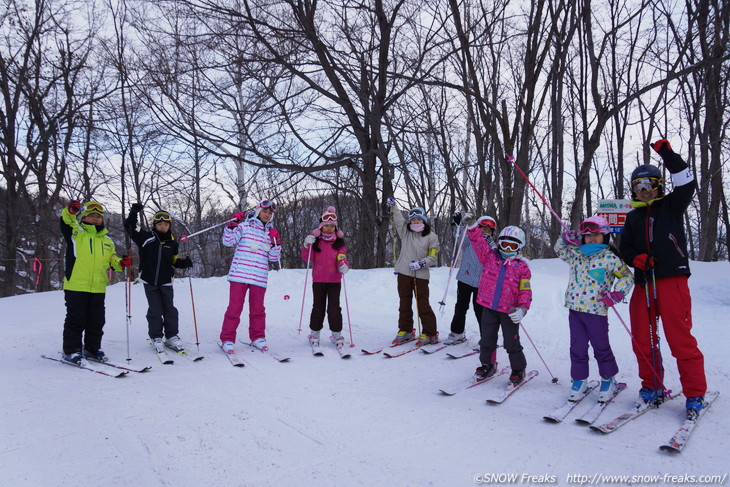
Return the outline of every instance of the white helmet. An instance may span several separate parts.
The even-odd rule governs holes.
[[[497,240],[498,245],[501,252],[508,254],[511,249],[503,249],[499,242],[503,240],[509,242],[516,242],[518,245],[517,249],[510,253],[515,254],[518,252],[524,247],[526,238],[525,233],[522,229],[516,226],[506,226],[500,233]]]

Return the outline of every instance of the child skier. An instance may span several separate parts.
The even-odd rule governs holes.
[[[108,282],[107,272],[110,267],[119,272],[132,264],[131,258],[125,255],[121,258],[116,256],[114,243],[107,235],[108,231],[104,224],[104,207],[96,201],[90,201],[81,206],[79,201],[73,200],[61,212],[60,223],[61,231],[66,243],[65,268],[63,285],[66,309],[63,336],[63,353],[66,360],[78,364],[87,356],[98,361],[108,361],[101,347],[101,343],[105,321],[105,293]]]
[[[415,294],[418,314],[423,328],[417,343],[419,346],[438,342],[438,335],[436,317],[429,303],[429,267],[437,265],[437,256],[440,248],[437,235],[432,232],[424,207],[415,207],[409,211],[409,216],[407,222],[391,196],[386,204],[391,208],[394,227],[401,240],[401,252],[395,264],[398,292],[400,300],[398,325],[399,331],[393,341],[394,344],[400,344],[413,339],[414,324],[412,306],[412,295]]]
[[[616,389],[615,376],[619,371],[609,340],[607,309],[623,300],[632,287],[632,274],[613,248],[609,247],[610,226],[604,218],[594,215],[579,224],[579,234],[571,230],[565,230],[554,246],[557,255],[570,266],[570,275],[565,297],[565,305],[569,310],[570,350],[572,384],[569,400],[576,401],[585,396],[589,373],[588,345],[592,346],[601,378],[598,402],[606,402],[612,398]]]
[[[163,353],[165,345],[175,351],[184,351],[184,346],[178,335],[179,331],[178,312],[173,303],[174,293],[172,282],[175,268],[185,269],[193,266],[190,257],[178,258],[179,243],[171,233],[172,218],[167,211],[156,211],[152,221],[152,230],[137,230],[138,214],[144,207],[139,203],[134,203],[131,208],[125,223],[125,230],[138,247],[140,256],[139,275],[144,285],[144,289],[148,304],[148,310],[146,316],[148,323],[148,333],[156,352]]]
[[[331,339],[338,349],[344,347],[344,339],[342,335],[343,321],[340,303],[341,278],[349,269],[345,245],[343,238],[345,234],[340,230],[335,207],[329,206],[326,211],[322,214],[318,228],[314,230],[305,239],[301,251],[301,256],[304,261],[311,262],[312,277],[313,306],[310,318],[310,332],[308,339],[312,347],[319,347],[320,333],[323,327],[324,319],[326,313],[331,331]]]
[[[281,241],[278,231],[273,227],[272,220],[277,207],[271,200],[262,200],[248,217],[244,212],[235,213],[223,231],[222,244],[228,247],[236,247],[228,275],[230,286],[229,304],[225,313],[220,338],[225,353],[233,353],[236,334],[247,291],[249,294],[249,336],[252,346],[263,351],[269,350],[265,339],[266,315],[264,301],[268,277],[269,262],[277,262],[281,253]]]
[[[489,244],[490,236],[485,238],[477,226],[473,224],[468,231],[468,235],[474,248],[475,253],[483,268],[478,290],[477,302],[483,307],[481,325],[480,356],[481,366],[476,369],[475,380],[481,381],[495,374],[497,365],[493,358],[497,348],[498,332],[501,327],[505,350],[509,357],[511,368],[509,382],[515,386],[519,385],[525,378],[526,361],[520,341],[519,332],[520,323],[530,306],[532,298],[530,283],[531,274],[527,260],[519,253],[525,244],[525,235],[523,230],[516,226],[508,226],[501,231],[497,240],[497,251]],[[468,226],[473,222],[473,215],[466,214],[463,219]]]
[[[477,302],[478,288],[482,272],[482,266],[475,253],[469,239],[464,238],[462,246],[460,267],[456,277],[457,283],[457,297],[449,335],[444,343],[448,345],[456,344],[465,341],[465,327],[466,315],[471,301],[474,313],[481,331],[482,306]],[[490,216],[482,216],[477,221],[477,226],[485,237],[492,236],[496,228],[496,220]],[[458,226],[461,219],[459,214],[458,219],[454,216],[454,223]],[[496,248],[494,241],[490,237],[489,242]]]

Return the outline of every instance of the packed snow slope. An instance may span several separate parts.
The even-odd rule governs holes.
[[[588,397],[563,424],[549,424],[541,418],[565,401],[570,386],[567,311],[562,305],[569,267],[556,259],[531,261],[534,302],[523,323],[550,371],[524,334],[522,338],[530,368],[541,374],[498,407],[484,402],[504,388],[506,377],[448,397],[438,394],[439,389],[468,379],[479,364],[476,356],[450,361],[445,350],[429,356],[418,351],[395,359],[364,355],[359,350],[387,345],[396,334],[398,300],[392,269],[352,270],[345,278],[354,347],[352,359],[341,360],[323,331],[324,357],[313,357],[306,340],[312,290],[306,290],[302,331],[298,334],[305,270],[272,271],[267,296],[267,338],[273,351],[292,357],[286,364],[238,345],[246,366],[234,369],[216,344],[228,297],[226,277],[175,281],[176,303],[181,315],[181,339],[197,348],[190,289],[192,284],[202,361],[195,363],[176,356],[174,365],[161,365],[146,343],[146,302],[141,284],[132,287],[129,353],[133,366],[152,365],[150,372],[114,379],[42,359],[41,354],[59,354],[65,310],[62,291],[0,298],[0,330],[3,342],[0,409],[0,486],[212,486],[460,486],[513,483],[566,485],[583,481],[620,484],[726,483],[730,465],[728,329],[730,325],[730,263],[693,263],[690,283],[693,300],[694,333],[705,356],[709,388],[723,392],[679,456],[658,451],[684,419],[684,398],[675,399],[609,435],[600,435],[573,421],[596,397]],[[627,331],[612,312],[611,341],[620,366],[619,379],[629,384],[598,420],[604,422],[631,408],[640,385]],[[124,283],[108,287],[104,349],[113,360],[124,363],[128,355]],[[429,292],[443,338],[448,332],[457,288],[452,280],[442,315],[438,303],[446,288],[449,268],[434,269]],[[677,367],[666,344],[661,344],[667,370],[666,383],[678,389]],[[470,313],[466,330],[472,344],[479,338],[476,321]],[[245,306],[238,338],[247,339],[247,310]],[[628,326],[627,304],[616,307]],[[344,296],[345,335],[350,339]],[[506,354],[500,348],[498,362],[507,364]],[[592,378],[599,378],[592,360]],[[551,372],[560,382],[551,384]]]

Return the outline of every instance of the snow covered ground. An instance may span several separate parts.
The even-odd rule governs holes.
[[[670,455],[657,449],[680,424],[684,414],[684,398],[670,402],[610,435],[602,436],[574,422],[575,413],[562,424],[547,424],[541,417],[565,401],[569,383],[567,310],[562,306],[568,266],[555,259],[532,261],[534,301],[524,323],[553,374],[560,379],[556,386],[529,342],[523,337],[529,367],[541,374],[501,406],[488,406],[484,400],[504,387],[505,378],[450,397],[439,395],[438,389],[470,377],[478,363],[476,356],[448,361],[444,351],[428,356],[417,351],[395,359],[362,355],[359,349],[386,345],[396,333],[397,293],[392,269],[353,270],[346,276],[354,346],[352,360],[342,360],[327,342],[324,357],[312,357],[306,339],[311,292],[307,292],[303,333],[297,333],[305,271],[287,270],[272,273],[266,299],[269,343],[273,349],[291,356],[290,363],[279,363],[256,352],[239,350],[247,365],[241,369],[232,367],[216,344],[229,288],[225,278],[193,279],[202,362],[194,363],[178,357],[174,365],[162,366],[146,343],[146,304],[141,284],[133,287],[130,339],[132,365],[153,365],[150,372],[115,380],[42,359],[39,355],[59,353],[64,309],[62,291],[0,299],[0,330],[4,344],[0,385],[0,486],[72,486],[77,484],[115,486],[288,486],[459,486],[506,483],[515,474],[515,484],[570,484],[582,481],[631,485],[698,484],[716,475],[726,484],[730,465],[730,414],[726,408],[729,387],[727,350],[730,309],[730,263],[693,263],[694,332],[705,355],[709,387],[723,392],[681,455]],[[612,313],[611,341],[627,388],[600,418],[607,421],[632,405],[640,386],[627,332]],[[110,357],[122,363],[127,356],[124,283],[108,288],[104,348]],[[438,304],[446,285],[448,267],[434,270],[430,292],[442,335],[446,336],[456,295],[452,281],[444,315],[438,315]],[[195,343],[188,279],[175,283],[183,341]],[[678,385],[676,366],[666,346],[667,384]],[[472,314],[466,330],[473,341],[479,334]],[[239,337],[247,337],[246,307]],[[628,324],[627,304],[617,308]],[[609,483],[609,475],[627,476]],[[508,363],[503,350],[498,361]]]

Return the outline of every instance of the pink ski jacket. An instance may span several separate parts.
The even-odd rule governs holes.
[[[527,260],[519,254],[513,257],[505,259],[498,251],[493,249],[484,239],[480,230],[476,227],[468,230],[468,235],[478,259],[483,268],[478,289],[477,301],[480,305],[499,312],[509,312],[510,308],[523,307],[529,310],[532,299],[532,293],[530,285],[531,272]]]
[[[347,262],[346,257],[346,247],[344,246],[338,249],[333,248],[334,241],[327,241],[321,238],[318,238],[319,253],[310,247],[306,247],[302,246],[301,251],[302,260],[306,262],[310,251],[311,251],[310,265],[312,270],[312,282],[335,283],[341,282],[342,274],[337,270],[341,261]]]

